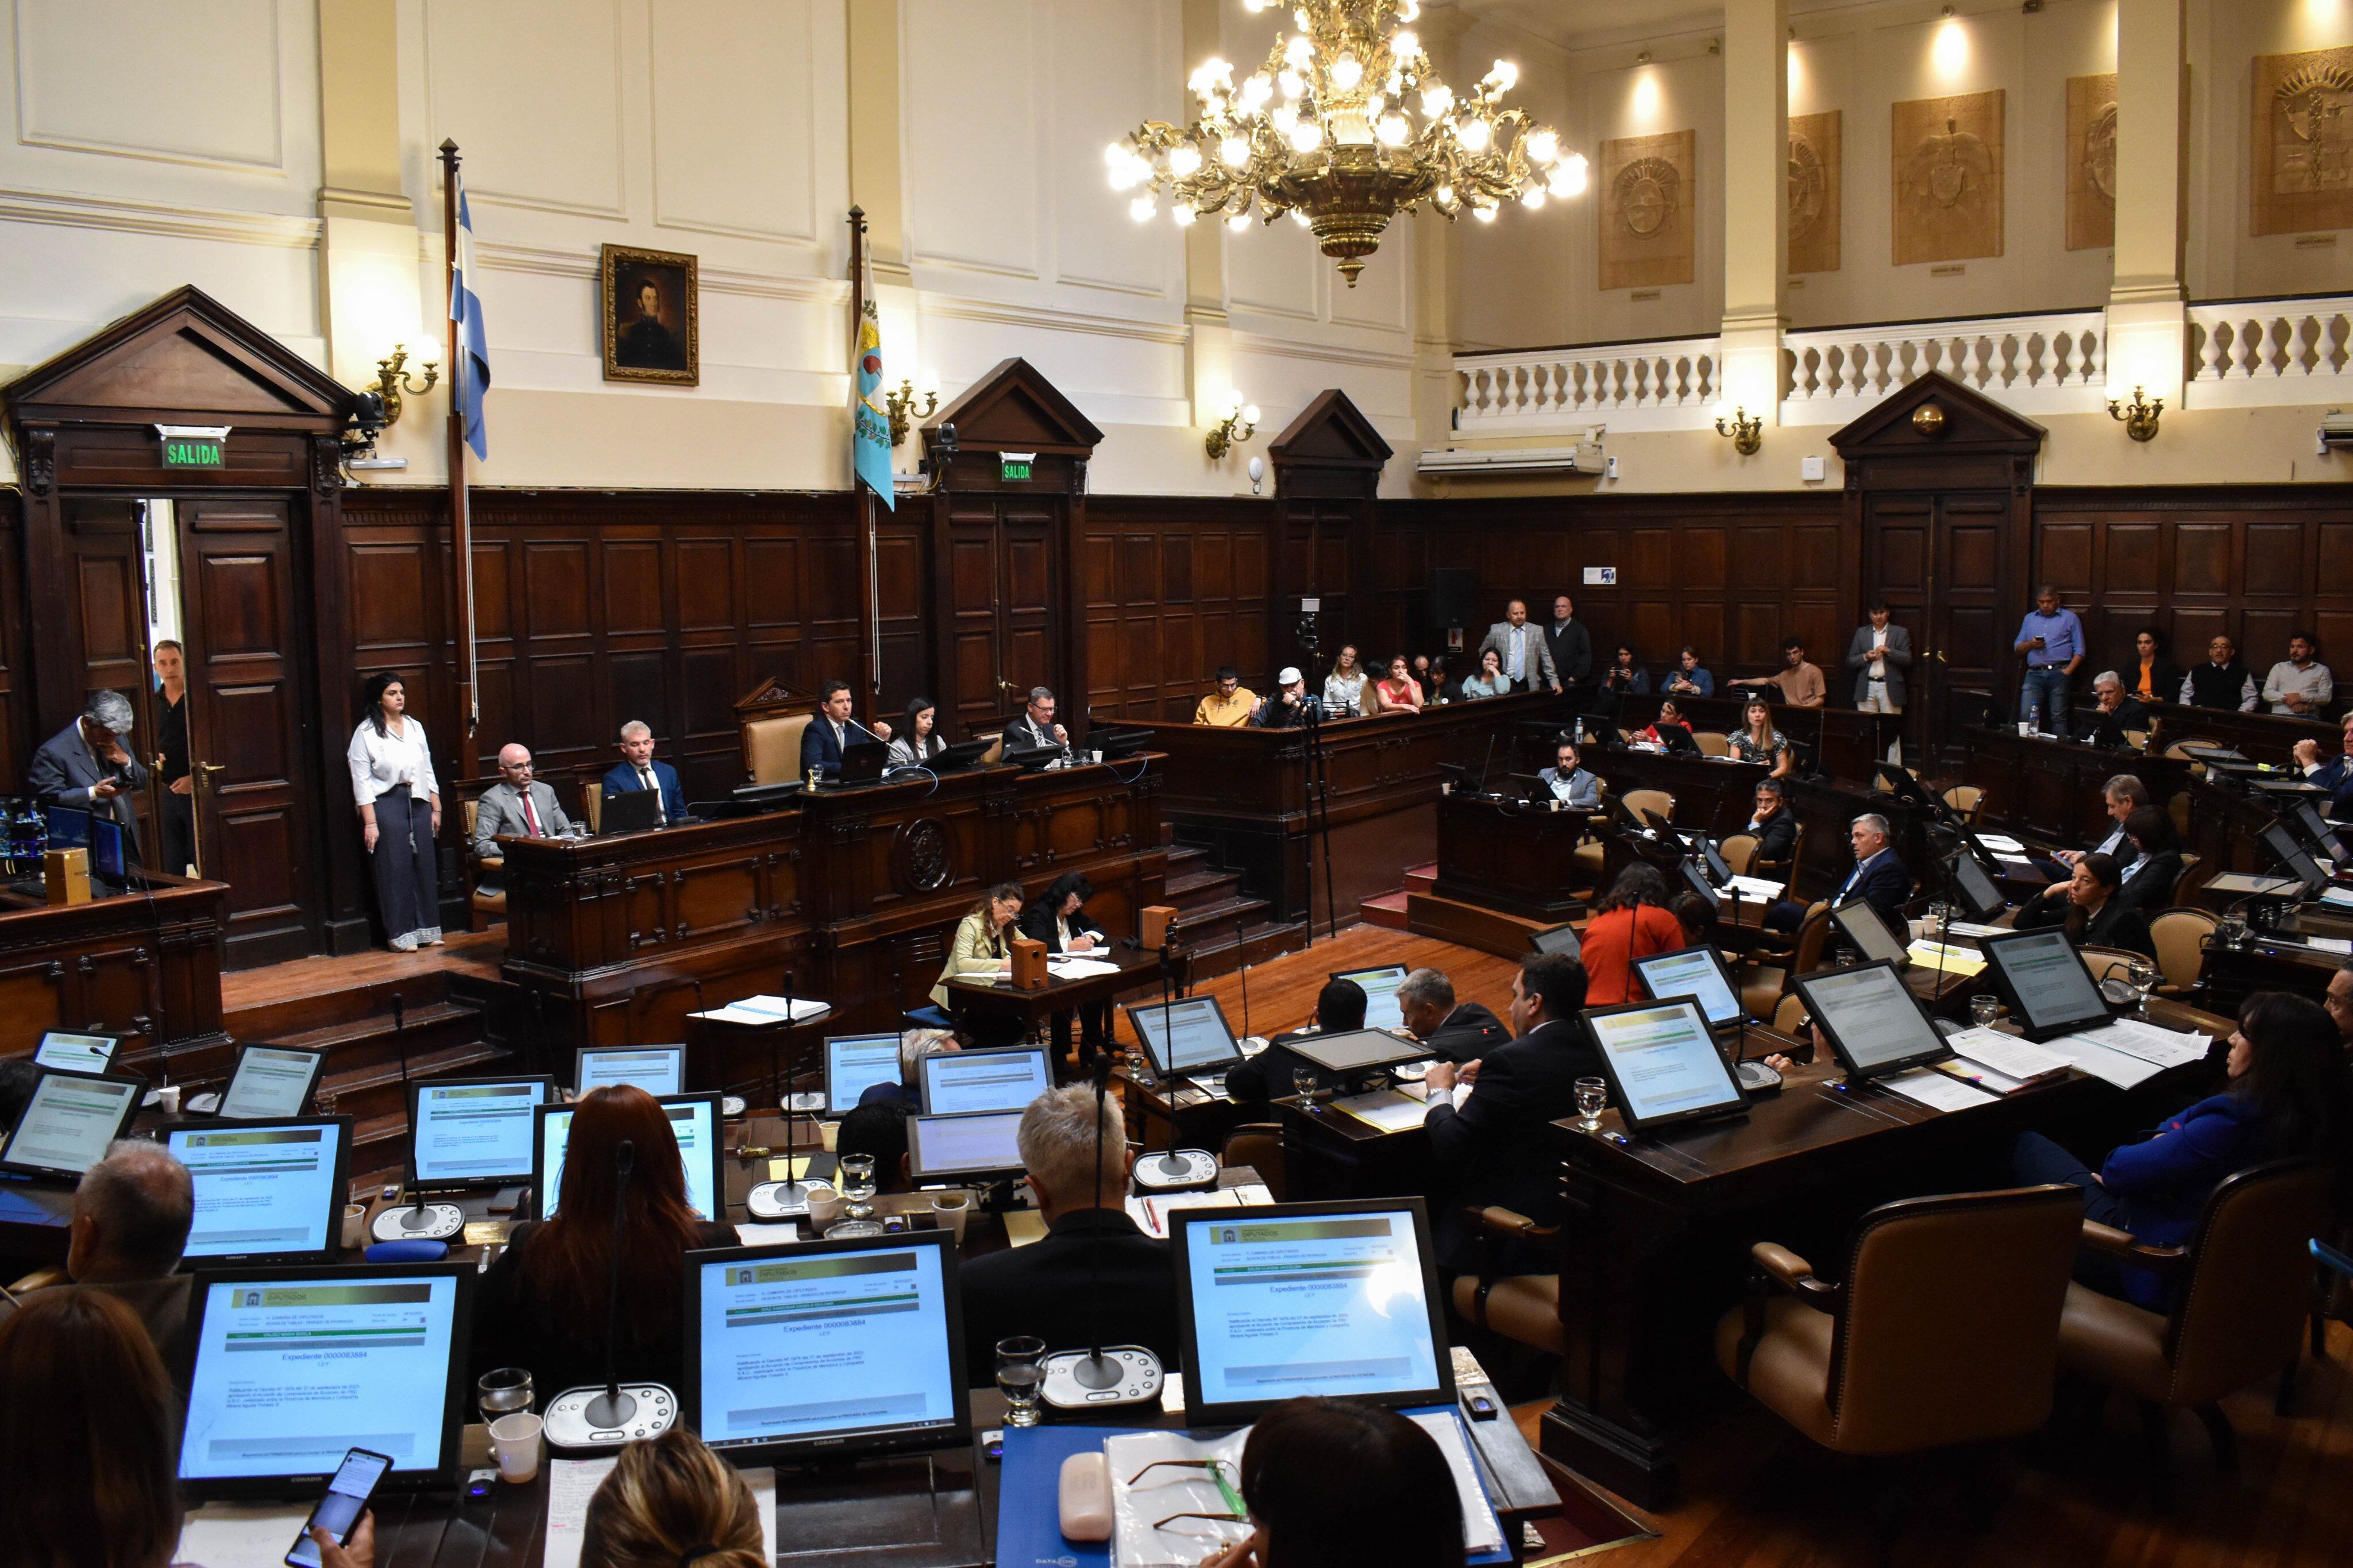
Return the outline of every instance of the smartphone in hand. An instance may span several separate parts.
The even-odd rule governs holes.
[[[349,1449],[301,1531],[282,1559],[288,1568],[322,1568],[318,1547],[310,1531],[314,1528],[325,1530],[339,1544],[347,1544],[357,1527],[375,1487],[394,1462],[385,1455],[355,1447]]]

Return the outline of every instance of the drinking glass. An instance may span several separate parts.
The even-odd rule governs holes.
[[[2238,949],[2248,945],[2249,932],[2246,921],[2241,913],[2234,912],[2224,915],[2215,937],[2219,945],[2228,949]]]
[[[874,1155],[854,1153],[842,1156],[839,1162],[839,1188],[848,1204],[844,1215],[850,1220],[870,1219],[873,1213],[871,1203],[877,1191]]]
[[[2144,1021],[2147,1018],[2149,999],[2158,977],[2155,964],[2146,957],[2136,957],[2128,962],[2126,967],[2126,978],[2137,994],[2137,1016]]]
[[[1938,940],[1942,941],[1948,935],[1952,910],[1949,902],[1939,900],[1931,901],[1926,908],[1926,917]]]
[[[485,1424],[492,1423],[508,1415],[531,1411],[534,1395],[533,1374],[527,1368],[508,1367],[492,1370],[481,1375],[477,1382],[479,1405]]]
[[[325,1117],[336,1114],[338,1100],[335,1090],[322,1087],[313,1091],[312,1100],[315,1115]]]
[[[2001,1005],[1997,997],[1989,994],[1979,994],[1972,998],[1968,1006],[1972,1025],[1978,1027],[1989,1027],[2000,1015]]]
[[[1300,1066],[1293,1068],[1293,1085],[1295,1093],[1303,1100],[1311,1099],[1318,1086],[1318,1075],[1314,1067]]]
[[[1584,1131],[1591,1131],[1599,1128],[1602,1111],[1607,1103],[1608,1087],[1605,1079],[1599,1077],[1579,1077],[1574,1083],[1575,1099],[1579,1116],[1579,1125]]]
[[[1039,1399],[1046,1348],[1043,1340],[1033,1336],[1016,1336],[997,1342],[997,1384],[1008,1405],[1006,1426],[1025,1428],[1039,1422]]]

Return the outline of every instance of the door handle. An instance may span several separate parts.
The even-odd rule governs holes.
[[[200,762],[195,764],[195,771],[199,776],[203,785],[207,788],[213,787],[213,776],[226,770],[225,765]]]

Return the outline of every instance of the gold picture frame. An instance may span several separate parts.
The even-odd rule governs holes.
[[[693,386],[699,384],[699,279],[697,257],[605,244],[601,248],[599,297],[604,380]]]

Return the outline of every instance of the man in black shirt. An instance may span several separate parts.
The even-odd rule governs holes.
[[[1259,1055],[1229,1068],[1224,1080],[1229,1098],[1241,1104],[1261,1103],[1295,1092],[1292,1075],[1296,1068],[1314,1065],[1286,1048],[1288,1043],[1313,1034],[1340,1033],[1364,1029],[1368,1003],[1365,991],[1354,981],[1337,978],[1329,980],[1319,994],[1314,1027],[1277,1034]]]
[[[1093,1086],[1076,1084],[1043,1093],[1024,1110],[1017,1142],[1048,1235],[1029,1246],[1005,1249],[964,1262],[961,1270],[967,1385],[984,1388],[995,1383],[995,1347],[1004,1338],[1035,1334],[1052,1351],[1088,1348],[1094,1344],[1139,1344],[1155,1352],[1167,1373],[1181,1370],[1173,1259],[1169,1243],[1145,1236],[1124,1211],[1130,1161],[1119,1102],[1107,1097],[1099,1108]]]
[[[159,868],[172,875],[185,875],[195,859],[184,645],[174,639],[164,639],[154,646],[151,662],[159,683],[157,775],[166,787],[162,798],[162,858]]]
[[[1557,677],[1564,688],[1574,690],[1586,687],[1590,679],[1593,663],[1592,645],[1586,626],[1574,618],[1574,605],[1570,596],[1563,593],[1555,598],[1551,621],[1544,631]]]
[[[2221,710],[2255,710],[2260,694],[2255,679],[2237,658],[2234,643],[2228,637],[2217,636],[2209,640],[2207,662],[2190,668],[2183,678],[2179,700],[2186,705]]]
[[[688,368],[681,341],[660,321],[660,288],[651,277],[641,278],[634,293],[638,317],[620,331],[615,349],[615,362],[627,368],[682,371]]]
[[[1510,1032],[1485,1005],[1473,1002],[1458,1003],[1450,977],[1433,968],[1419,968],[1409,973],[1395,993],[1406,1028],[1417,1039],[1456,1063],[1476,1059],[1510,1040]]]

